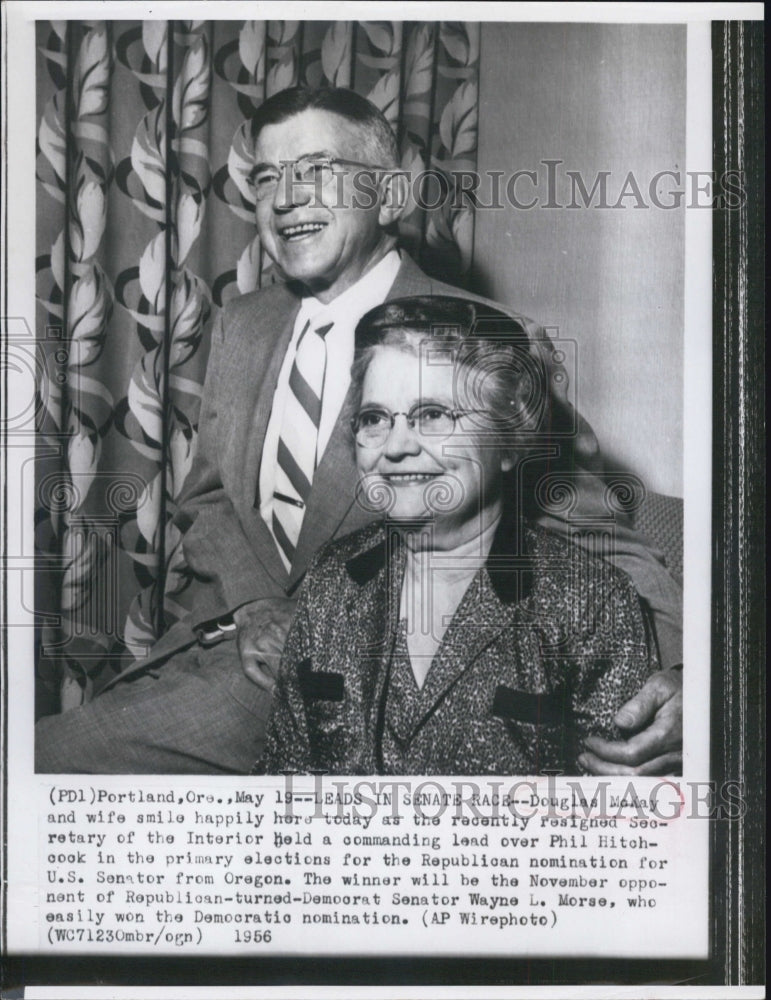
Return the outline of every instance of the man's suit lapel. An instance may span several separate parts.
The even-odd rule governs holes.
[[[421,271],[409,255],[401,253],[401,265],[386,300],[389,301],[407,296],[432,294],[436,288],[445,294],[448,287],[434,281]],[[457,288],[454,294],[459,294]]]
[[[286,585],[287,575],[272,535],[255,505],[257,494],[261,458],[278,376],[292,336],[300,300],[284,285],[282,301],[273,309],[242,323],[231,361],[234,377],[246,381],[247,391],[243,393],[234,392],[232,399],[243,402],[242,409],[233,413],[222,465],[234,474],[233,493],[238,497],[241,516],[249,522],[255,548],[266,571],[282,587]],[[250,427],[249,434],[239,433],[239,427]],[[224,398],[222,405],[227,406],[228,400]]]
[[[334,537],[343,521],[346,521],[346,534],[373,521],[373,514],[363,509],[356,501],[355,489],[358,478],[354,457],[354,449],[350,429],[344,421],[348,406],[347,399],[321,460],[314,474],[312,488],[300,533],[290,575],[290,587],[294,585],[305,572],[312,557],[322,544]]]
[[[248,435],[238,434],[238,418],[243,414],[234,414],[227,449],[227,459],[234,461],[242,473],[243,490],[251,495],[252,503],[255,498],[261,457],[278,376],[291,339],[300,301],[287,290],[287,310],[256,322],[247,335],[249,349],[233,360],[241,369],[240,377],[248,381],[249,389],[246,394],[238,394],[245,398],[247,413],[245,423],[251,427]]]

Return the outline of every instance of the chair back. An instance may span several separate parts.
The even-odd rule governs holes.
[[[671,574],[682,584],[683,574],[683,503],[682,499],[649,491],[634,515],[634,526],[639,532],[648,537],[663,554]]]

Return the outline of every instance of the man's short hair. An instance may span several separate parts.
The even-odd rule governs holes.
[[[317,109],[336,114],[360,127],[365,138],[366,152],[376,161],[373,166],[396,167],[399,162],[399,152],[395,135],[385,116],[374,104],[354,91],[344,88],[323,88],[293,87],[281,91],[268,98],[258,109],[251,119],[252,138],[255,144],[262,129],[267,126],[281,123],[306,110]]]

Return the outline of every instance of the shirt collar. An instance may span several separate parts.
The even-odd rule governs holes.
[[[520,558],[528,556],[530,547],[527,530],[522,530],[523,524],[505,513],[496,526],[492,544],[485,563],[492,587],[499,600],[505,604],[516,604],[531,592],[533,581],[531,568],[523,569],[521,565],[513,566],[511,554],[519,550]],[[346,560],[346,569],[353,580],[360,586],[366,585],[384,568],[390,551],[392,558],[402,546],[399,530],[386,519],[374,536],[367,534],[362,549]]]
[[[355,316],[357,321],[365,312],[384,301],[395,279],[401,263],[400,255],[396,249],[392,249],[375,265],[366,272],[352,285],[328,304],[321,303],[315,296],[302,297],[300,313],[303,323],[307,318],[314,321],[339,323],[347,317]]]

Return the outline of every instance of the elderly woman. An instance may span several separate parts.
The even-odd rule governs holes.
[[[550,768],[575,774],[585,735],[619,738],[612,718],[655,668],[648,628],[635,589],[620,571],[528,521],[533,467],[556,450],[549,443],[544,374],[521,327],[507,315],[461,298],[427,297],[398,300],[372,309],[358,324],[352,381],[352,427],[360,478],[359,502],[384,518],[322,549],[308,573],[284,651],[268,734],[266,762],[268,772],[315,770],[338,774],[535,774]]]

